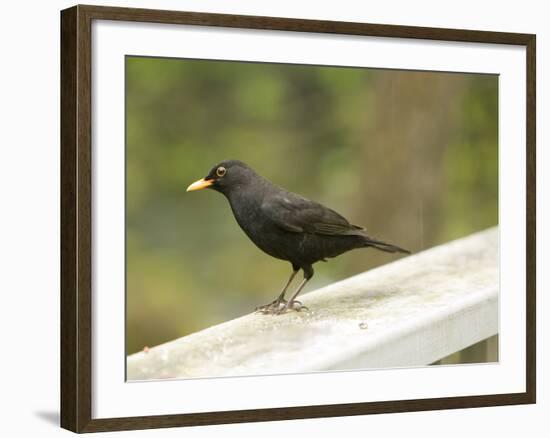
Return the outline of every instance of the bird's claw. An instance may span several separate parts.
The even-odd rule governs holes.
[[[301,301],[295,300],[290,303],[284,299],[276,300],[268,304],[261,306],[256,307],[255,312],[258,313],[264,314],[279,315],[284,313],[288,310],[294,310],[299,312],[305,310],[310,310],[305,306],[303,305]]]
[[[275,311],[272,315],[279,315],[284,313],[288,310],[293,310],[299,312],[303,311],[304,310],[310,310],[305,306],[300,302],[301,301],[295,300],[293,302],[287,303],[283,306]]]
[[[277,310],[283,305],[283,306],[287,304],[287,301],[283,299],[278,299],[268,304],[256,307],[255,312],[265,314],[272,314]]]

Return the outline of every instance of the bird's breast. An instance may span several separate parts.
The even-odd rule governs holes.
[[[253,201],[249,198],[245,197],[235,197],[228,198],[235,218],[240,227],[254,244],[260,249],[271,256],[281,259],[290,260],[288,256],[288,242],[284,242],[284,236],[285,232],[276,226],[261,210],[261,201],[257,200]]]

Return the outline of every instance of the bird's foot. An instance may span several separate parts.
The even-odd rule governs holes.
[[[265,305],[260,306],[256,307],[255,312],[265,314],[273,314],[283,306],[287,305],[287,300],[283,299],[277,299],[272,302]]]
[[[299,312],[303,311],[304,310],[310,310],[299,301],[297,300],[293,300],[295,301],[288,302],[284,305],[282,306],[273,313],[273,315],[277,315],[282,314],[289,310],[293,310]]]
[[[293,310],[298,311],[307,310],[309,309],[299,301],[295,300],[290,303],[283,299],[279,300],[277,299],[270,303],[262,306],[257,307],[255,311],[258,313],[265,314],[278,315],[284,313],[288,310]]]

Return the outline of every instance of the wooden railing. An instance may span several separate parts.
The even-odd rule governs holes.
[[[134,380],[292,373],[315,371],[428,365],[489,338],[497,339],[499,275],[498,260],[498,228],[493,228],[430,249],[322,288],[304,295],[301,300],[310,310],[277,315],[250,314],[129,356],[127,360],[127,379]]]

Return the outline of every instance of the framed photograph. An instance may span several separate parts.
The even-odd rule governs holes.
[[[61,426],[76,433],[535,403],[535,35],[359,23],[88,6],[77,6],[61,11]]]

